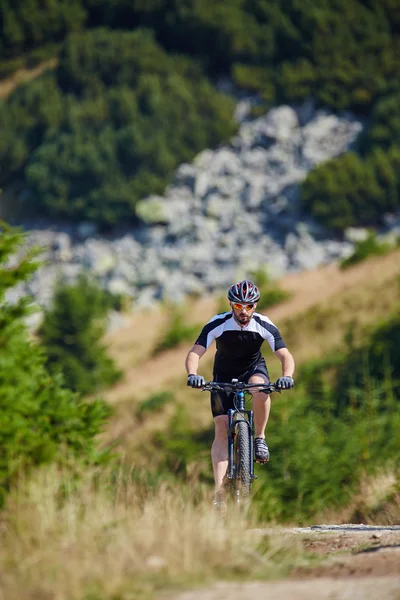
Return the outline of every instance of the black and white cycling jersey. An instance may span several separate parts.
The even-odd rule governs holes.
[[[240,326],[235,319],[232,312],[227,312],[216,315],[205,325],[195,343],[207,348],[216,339],[216,352],[214,366],[214,373],[230,373],[235,372],[242,373],[251,369],[257,364],[261,357],[260,349],[264,341],[268,342],[273,352],[286,346],[278,329],[268,317],[255,312],[247,326]]]

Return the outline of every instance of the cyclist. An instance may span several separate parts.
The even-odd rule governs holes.
[[[193,388],[201,388],[205,382],[204,376],[198,375],[199,362],[214,339],[216,342],[216,351],[213,370],[213,381],[229,382],[234,378],[246,383],[270,383],[266,364],[260,350],[265,339],[282,364],[282,375],[276,382],[281,389],[291,389],[294,384],[293,377],[295,366],[294,359],[285,344],[279,331],[269,318],[255,311],[260,295],[258,288],[251,281],[243,280],[231,286],[227,292],[231,310],[214,316],[204,327],[186,358],[187,385]],[[228,425],[228,410],[233,407],[232,401],[233,395],[222,392],[211,392],[211,408],[215,425],[215,438],[212,446],[211,453],[215,485],[215,505],[220,507],[224,502],[222,486],[228,463],[227,443]],[[252,394],[255,434],[255,460],[262,464],[269,460],[269,451],[265,438],[265,432],[270,410],[270,396],[263,392],[254,390]]]

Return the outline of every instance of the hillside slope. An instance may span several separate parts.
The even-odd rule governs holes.
[[[350,323],[365,325],[386,316],[399,298],[400,249],[386,256],[373,258],[342,272],[336,263],[305,272],[291,274],[280,280],[280,286],[293,294],[291,298],[268,311],[268,316],[277,324],[295,357],[298,365],[307,360],[317,357],[339,344]],[[179,347],[162,353],[154,357],[151,353],[168,321],[168,310],[158,309],[134,313],[122,329],[108,335],[106,341],[111,353],[125,373],[124,380],[106,393],[107,399],[114,404],[131,397],[135,390],[146,389],[146,393],[171,386],[177,377],[185,384],[184,359],[191,344],[184,344]],[[204,323],[219,310],[222,301],[216,297],[191,302],[187,307],[187,323]],[[213,354],[212,349],[208,354],[208,370]],[[275,369],[271,361],[272,375]]]

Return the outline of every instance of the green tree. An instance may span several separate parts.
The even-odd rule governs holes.
[[[377,396],[381,396],[387,389],[388,383],[397,403],[400,399],[400,310],[393,317],[380,324],[372,331],[363,344],[349,352],[337,370],[335,379],[334,394],[337,406],[341,407],[353,404],[363,404],[363,400],[371,389],[375,389]]]
[[[310,172],[302,187],[301,201],[304,210],[311,213],[325,226],[340,232],[351,226],[378,226],[382,221],[383,215],[388,212],[396,212],[399,207],[400,165],[400,150],[394,146],[387,153],[378,148],[364,159],[354,152],[349,152],[335,159],[326,162]]]
[[[25,297],[13,304],[7,303],[7,292],[17,284],[26,281],[38,265],[32,252],[23,254],[21,247],[22,234],[2,223],[0,234],[0,445],[2,450],[0,454],[0,505],[10,484],[22,471],[52,460],[64,460],[67,455],[74,455],[84,462],[100,461],[102,455],[97,449],[96,439],[109,413],[109,408],[100,400],[87,402],[67,388],[60,373],[50,374],[46,367],[46,358],[42,348],[28,336],[23,321],[29,310],[29,300]]]
[[[233,104],[218,92],[205,77],[229,76],[240,87],[258,92],[261,110],[279,102],[300,102],[310,96],[334,110],[350,109],[369,118],[370,125],[360,147],[365,163],[351,157],[339,158],[338,168],[331,164],[314,178],[323,184],[320,193],[312,181],[305,195],[305,206],[326,225],[339,231],[352,224],[376,225],[385,211],[397,209],[398,184],[381,181],[382,161],[374,154],[380,148],[394,166],[390,152],[398,152],[400,126],[398,57],[400,53],[399,11],[396,0],[302,0],[160,0],[136,1],[73,0],[67,5],[60,0],[0,0],[0,48],[5,56],[19,56],[37,46],[62,42],[57,70],[15,91],[7,101],[0,104],[0,183],[22,179],[31,192],[32,208],[51,216],[75,220],[90,219],[107,226],[135,217],[135,202],[151,193],[162,193],[174,168],[206,147],[213,147],[234,134]]]
[[[362,138],[362,148],[364,155],[372,150],[378,148],[382,148],[387,151],[392,145],[400,146],[400,90],[396,91],[384,96],[377,101],[372,110],[370,116],[370,121],[366,135]]]
[[[31,192],[31,207],[54,217],[75,220],[90,219],[107,227],[127,219],[135,219],[135,202],[151,193],[161,193],[178,164],[189,161],[205,147],[213,147],[236,132],[233,116],[233,102],[212,87],[197,64],[183,57],[167,55],[148,31],[120,32],[98,29],[85,34],[75,34],[68,37],[60,56],[60,64],[56,73],[48,73],[16,90],[6,102],[0,105],[0,124],[3,132],[0,141],[0,157],[3,167],[0,174],[0,182],[5,183],[22,176]]]
[[[108,304],[104,292],[87,277],[82,275],[74,286],[60,283],[55,293],[52,308],[45,311],[44,319],[39,334],[47,356],[47,365],[51,372],[62,371],[69,388],[85,394],[95,392],[117,381],[121,374],[115,366],[113,360],[109,357],[103,344],[105,314],[108,308]]]
[[[0,22],[0,55],[10,57],[44,44],[56,41],[62,41],[67,32],[79,29],[86,19],[86,13],[81,0],[72,0],[67,4],[61,0],[0,0],[0,11],[2,18]]]
[[[52,73],[47,73],[38,79],[17,88],[11,98],[6,102],[0,102],[0,126],[2,133],[0,137],[0,159],[2,166],[0,174],[0,183],[5,184],[21,173],[32,151],[42,143],[44,136],[59,126],[63,115],[63,108],[61,96]]]

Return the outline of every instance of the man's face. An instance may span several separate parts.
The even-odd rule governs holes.
[[[253,315],[256,308],[256,304],[254,303],[247,304],[239,303],[234,303],[230,302],[233,311],[234,317],[240,325],[247,325],[250,321]]]

